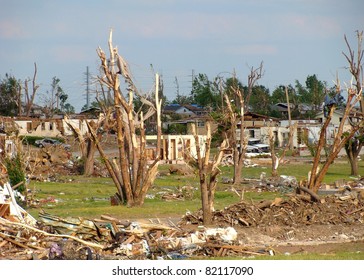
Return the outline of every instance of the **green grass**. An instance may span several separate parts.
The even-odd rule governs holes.
[[[57,203],[43,203],[40,208],[32,208],[28,209],[31,215],[37,217],[41,209],[52,214],[62,217],[69,216],[79,216],[87,218],[97,218],[103,214],[107,214],[126,219],[143,218],[181,217],[188,211],[197,211],[201,206],[198,177],[196,174],[191,176],[180,176],[176,175],[162,176],[158,177],[154,183],[154,187],[149,190],[149,194],[155,194],[155,199],[146,199],[142,207],[129,208],[125,206],[110,206],[110,196],[115,195],[116,189],[110,178],[92,178],[80,176],[68,177],[63,177],[60,182],[31,182],[30,187],[34,192],[35,198],[40,200],[52,197],[58,201]],[[219,182],[215,197],[215,209],[221,209],[239,201],[239,197],[235,193],[231,191],[231,186]],[[162,200],[158,194],[162,192],[176,192],[178,188],[186,185],[194,187],[195,191],[194,196],[192,200],[184,200],[166,201]],[[328,183],[332,183],[340,178],[349,179],[350,168],[349,164],[341,163],[335,163],[330,168],[324,181]],[[297,180],[305,178],[312,165],[308,164],[293,164],[291,165],[282,165],[279,170],[280,174],[296,176]],[[258,200],[273,199],[281,194],[278,192],[250,192],[248,188],[244,195],[244,199],[257,201]],[[269,167],[260,166],[253,168],[245,168],[242,170],[243,178],[259,178],[261,172],[266,172],[269,177],[270,171]],[[220,177],[227,177],[232,178],[232,167],[221,167],[222,172]],[[359,170],[362,175],[364,172],[364,162],[360,162]],[[161,170],[169,169],[167,165],[161,165]]]
[[[181,176],[175,175],[161,176],[156,179],[153,186],[148,193],[156,196],[152,199],[146,199],[144,205],[140,207],[129,208],[125,206],[110,206],[110,196],[115,195],[116,189],[110,178],[93,178],[80,176],[64,177],[58,182],[31,182],[30,187],[36,199],[41,200],[52,198],[56,199],[58,203],[47,202],[42,204],[37,208],[30,208],[26,210],[37,219],[41,210],[60,217],[70,217],[99,218],[104,214],[127,220],[140,219],[173,218],[180,218],[188,211],[194,212],[201,208],[201,203],[199,189],[199,180],[197,174],[190,176]],[[324,260],[347,259],[351,260],[364,259],[364,252],[337,252],[330,254],[295,254],[287,255],[280,253],[274,256],[255,256],[253,260],[313,260],[317,259]],[[215,209],[221,209],[239,201],[239,197],[231,190],[231,186],[219,182],[215,197]],[[168,201],[162,200],[158,194],[162,192],[176,192],[178,188],[187,185],[194,187],[195,192],[192,200],[180,200]],[[331,166],[325,178],[325,182],[332,183],[339,179],[350,179],[350,165],[337,162]],[[280,174],[295,176],[299,180],[305,178],[312,165],[309,164],[282,165],[279,170]],[[244,194],[244,199],[256,201],[269,199],[273,199],[277,196],[281,196],[280,192],[262,192],[250,191],[248,187]],[[242,169],[243,178],[259,178],[261,172],[266,172],[270,176],[270,167],[259,166],[254,168],[246,168]],[[232,167],[222,167],[221,177],[232,177]],[[364,174],[364,163],[360,162],[359,170],[360,174]],[[160,170],[167,170],[168,166],[162,165]],[[239,257],[234,259],[243,259]]]

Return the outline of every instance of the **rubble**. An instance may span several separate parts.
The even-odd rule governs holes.
[[[32,225],[36,224],[36,220],[30,215],[17,203],[17,199],[24,201],[25,197],[15,190],[15,192],[8,181],[2,188],[0,185],[0,216],[12,221],[18,221]]]
[[[222,159],[221,162],[221,166],[232,166],[234,165],[233,156],[232,154],[225,154]],[[252,163],[252,162],[251,158],[254,158],[254,155],[253,157],[249,157],[243,160],[244,167],[250,168],[248,167],[255,167],[260,166],[256,163]]]
[[[297,226],[317,224],[364,224],[364,200],[358,191],[353,191],[349,193],[345,193],[335,196],[328,196],[323,199],[321,203],[312,202],[308,196],[302,195],[291,195],[286,198],[277,197],[274,201],[267,200],[256,203],[251,203],[246,201],[242,201],[225,208],[225,209],[214,212],[213,219],[214,224],[223,227],[231,226],[234,227],[259,227],[276,225],[293,227]],[[181,224],[202,224],[202,212],[186,214],[181,220]]]
[[[249,254],[255,250],[239,243],[236,230],[232,227],[220,228],[208,228],[202,227],[190,232],[174,225],[168,226],[163,224],[122,221],[107,215],[102,215],[100,219],[91,220],[79,218],[61,218],[42,212],[38,222],[33,226],[20,222],[15,222],[0,217],[0,259],[55,259],[59,260],[68,259],[184,259],[193,256],[224,256],[240,253]]]
[[[126,259],[176,259],[236,256],[247,256],[270,255],[275,254],[275,250],[268,246],[276,238],[293,243],[303,227],[305,231],[310,231],[309,226],[319,225],[328,226],[341,225],[345,227],[364,224],[364,202],[363,189],[359,186],[360,181],[355,184],[345,182],[339,186],[338,192],[334,195],[327,196],[318,202],[312,202],[308,195],[289,194],[283,197],[278,197],[273,200],[266,200],[255,203],[244,200],[213,213],[213,227],[206,227],[202,225],[202,212],[188,213],[181,219],[177,225],[171,222],[167,226],[159,221],[147,223],[139,221],[122,220],[108,215],[102,215],[97,219],[88,219],[71,217],[63,218],[42,212],[37,221],[20,208],[12,198],[14,194],[9,184],[1,189],[0,204],[0,259],[37,259],[42,260],[55,259],[60,260],[83,259],[87,260]],[[334,230],[329,238],[348,242],[361,234]],[[260,243],[255,243],[245,235],[245,229],[257,228],[262,237]],[[284,182],[295,185],[295,178],[283,177]],[[13,207],[18,211],[10,211],[10,203]],[[261,179],[266,179],[263,173]]]
[[[171,164],[169,168],[169,173],[171,174],[175,174],[185,176],[190,176],[194,175],[194,171],[192,167],[187,164]]]
[[[196,189],[192,186],[188,185],[184,185],[186,186],[178,187],[175,191],[168,189],[156,193],[156,195],[149,195],[149,199],[153,199],[156,196],[166,201],[185,200],[192,200]]]

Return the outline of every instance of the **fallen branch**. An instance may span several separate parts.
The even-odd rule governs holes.
[[[301,186],[298,187],[299,190],[304,192],[310,195],[311,197],[311,201],[317,202],[321,202],[321,200],[319,196],[311,190],[305,187]]]

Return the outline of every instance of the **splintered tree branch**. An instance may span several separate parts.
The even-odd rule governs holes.
[[[250,97],[251,97],[253,88],[256,82],[260,79],[261,79],[264,73],[263,72],[263,60],[258,67],[254,69],[253,67],[251,67],[250,72],[250,73],[248,76],[248,91],[245,100],[246,111],[250,110],[249,109],[249,107]]]
[[[31,110],[33,106],[37,90],[38,90],[39,86],[39,85],[36,84],[37,68],[37,66],[35,62],[34,64],[34,72],[32,82],[32,92],[30,95],[29,91],[28,82],[30,81],[26,80],[24,82],[25,96],[26,100],[25,109],[25,114],[26,116],[30,116]]]

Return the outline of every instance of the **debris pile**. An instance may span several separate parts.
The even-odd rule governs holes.
[[[233,166],[234,164],[233,155],[231,154],[225,154],[222,159],[221,161],[221,165],[224,166]],[[260,166],[256,163],[253,163],[251,159],[250,158],[246,158],[243,163],[244,165],[244,167],[255,167]]]
[[[188,232],[174,226],[168,226],[158,223],[125,222],[103,214],[100,219],[93,220],[69,218],[65,219],[42,213],[40,221],[34,227],[25,223],[13,222],[0,217],[0,259],[55,259],[60,260],[69,259],[184,259],[193,256],[223,256],[241,254],[253,254],[255,250],[239,243],[235,229],[231,227],[223,228],[209,228],[199,227],[196,231]],[[260,251],[254,254],[262,254]]]
[[[29,175],[29,179],[34,180],[42,181],[49,180],[50,177],[53,177],[57,174],[73,174],[77,173],[73,162],[71,159],[71,152],[70,152],[59,146],[48,146],[40,149],[30,151],[29,156],[25,158],[26,166],[26,171]]]
[[[71,156],[70,152],[60,147],[56,146],[49,146],[38,150],[30,155],[30,156],[27,162],[33,166],[37,166],[38,168],[36,169],[46,171],[50,169],[53,165],[62,165],[67,164]]]
[[[287,199],[277,198],[272,201],[268,200],[262,201],[258,203],[251,203],[243,201],[225,208],[226,209],[214,212],[213,223],[221,227],[227,226],[240,227],[260,227],[276,225],[293,227],[297,226],[317,224],[327,225],[328,224],[364,224],[364,199],[359,192],[352,191],[350,195],[342,193],[335,196],[327,196],[319,203],[311,202],[307,196],[299,195],[295,195],[291,196]],[[187,214],[181,219],[181,224],[202,224],[202,211]]]
[[[261,232],[270,231],[278,238],[282,235],[285,240],[293,240],[298,233],[297,229],[311,225],[343,225],[362,225],[364,221],[364,193],[362,188],[358,188],[345,184],[333,195],[324,197],[318,202],[312,202],[307,195],[288,195],[284,198],[278,197],[273,200],[267,200],[256,203],[244,201],[214,212],[213,221],[215,227],[209,228],[202,226],[202,212],[188,213],[183,217],[177,225],[169,220],[167,226],[159,221],[150,223],[125,221],[106,215],[94,220],[73,217],[63,218],[45,213],[39,213],[39,220],[34,219],[16,203],[14,192],[8,183],[0,189],[0,259],[38,259],[42,260],[55,259],[59,260],[84,259],[183,259],[193,257],[210,257],[271,255],[275,252],[264,243],[251,243],[248,238],[242,237],[246,231],[253,230]],[[288,182],[293,183],[295,178],[283,178]],[[343,235],[338,232],[336,237]]]
[[[180,175],[185,176],[190,176],[194,175],[194,169],[190,166],[187,164],[171,164],[169,168],[169,173],[172,174]]]
[[[175,190],[175,191],[168,189],[159,192],[154,195],[149,195],[148,198],[151,199],[155,198],[155,196],[156,196],[166,201],[185,200],[191,200],[194,198],[195,190],[196,190],[193,186],[189,185],[184,185],[186,186],[178,187]]]

